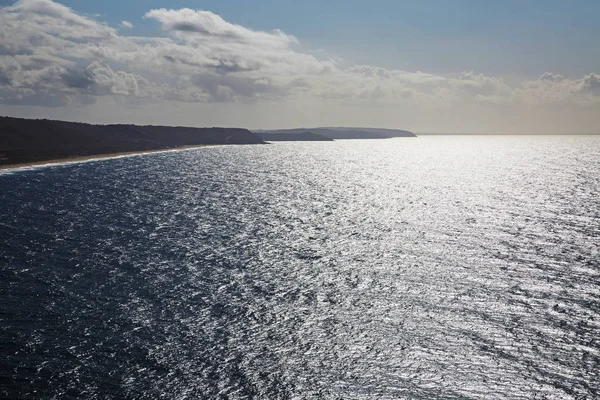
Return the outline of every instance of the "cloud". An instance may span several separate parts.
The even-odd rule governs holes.
[[[563,80],[563,78],[561,75],[550,73],[552,72],[546,72],[542,74],[539,79],[540,81],[559,82]]]
[[[222,17],[208,11],[185,9],[176,10],[156,9],[146,13],[144,18],[153,19],[159,22],[162,28],[173,40],[173,44],[164,49],[177,54],[164,54],[171,57],[171,61],[209,68],[218,73],[247,72],[260,73],[266,77],[276,75],[285,76],[293,74],[319,74],[331,68],[331,62],[317,60],[314,56],[294,50],[291,46],[299,44],[297,39],[278,30],[270,32],[256,31],[225,21]]]
[[[137,97],[155,100],[165,98],[186,101],[232,101],[251,102],[261,98],[292,94],[295,90],[295,83],[313,74],[320,74],[332,68],[331,61],[320,61],[311,55],[293,50],[291,46],[298,43],[296,39],[279,31],[267,32],[255,31],[227,22],[215,14],[206,11],[180,10],[151,10],[145,16],[159,22],[170,37],[135,37],[120,35],[112,28],[96,20],[79,15],[69,8],[49,0],[21,0],[13,6],[0,8],[0,53],[4,58],[0,72],[0,97],[6,100],[14,97],[25,103],[30,96],[37,105],[36,94],[64,93],[76,102],[78,94],[98,96],[111,95]],[[103,76],[118,80],[113,84],[104,83],[85,86],[87,74],[91,69],[98,71],[99,64],[113,72]],[[138,90],[130,90],[134,86],[123,86],[121,77],[133,77],[130,81],[138,83]],[[34,60],[53,60],[49,65],[32,66]],[[62,79],[50,79],[51,73]],[[139,85],[143,78],[144,85]]]
[[[63,23],[79,27],[95,29],[97,27],[97,23],[89,19],[72,12],[69,8],[61,4],[48,0],[19,0],[11,7],[7,8],[9,12],[19,13],[21,17],[30,16],[38,16],[38,22],[42,18],[46,17],[58,21],[62,21]]]
[[[138,75],[124,72],[125,71],[114,71],[110,66],[101,64],[95,61],[83,70],[70,70],[63,74],[62,79],[67,87],[78,90],[85,93],[97,96],[104,95],[138,96],[140,93],[140,89],[150,84],[146,79]]]
[[[449,80],[449,85],[453,90],[454,94],[463,101],[473,101],[497,105],[510,103],[514,101],[514,90],[507,85],[502,78],[486,76],[482,74],[478,74],[471,71],[461,73],[458,78]]]
[[[595,106],[600,104],[600,75],[592,73],[578,79],[568,79],[558,75],[546,72],[540,76],[537,80],[524,81],[516,91],[520,99],[526,104],[541,105],[584,106]]]
[[[174,33],[180,37],[190,41],[195,41],[206,40],[206,38],[216,39],[223,42],[240,43],[255,46],[264,46],[271,49],[275,48],[284,49],[288,47],[290,43],[298,43],[297,39],[278,30],[276,30],[271,33],[251,30],[241,26],[227,22],[221,17],[209,11],[195,10],[185,8],[178,10],[168,10],[163,8],[151,10],[145,14],[145,18],[155,19],[161,23],[162,28],[166,31]]]
[[[342,60],[315,55],[305,50],[297,38],[280,30],[258,31],[229,22],[210,11],[186,9],[152,9],[143,16],[159,24],[166,36],[156,37],[127,36],[99,20],[79,14],[67,7],[51,0],[20,0],[13,5],[0,8],[0,102],[7,104],[29,104],[53,106],[94,103],[99,97],[112,97],[139,102],[156,102],[161,101],[254,103],[262,101],[295,101],[299,99],[333,101],[342,104],[439,107],[476,104],[486,107],[513,105],[539,106],[569,104],[584,106],[597,106],[600,96],[600,75],[592,73],[577,79],[569,79],[546,71],[537,79],[510,85],[500,78],[469,71],[450,76],[365,65],[350,65]],[[128,21],[122,21],[118,26],[129,29],[134,26]]]
[[[584,90],[595,91],[600,91],[600,75],[598,74],[591,73],[583,78],[582,82],[583,88]]]

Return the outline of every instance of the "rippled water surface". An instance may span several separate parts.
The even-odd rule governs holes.
[[[290,143],[261,146],[231,146],[155,154],[0,173],[0,397],[17,398],[250,399],[600,399],[600,137],[462,137],[458,136],[323,143]]]

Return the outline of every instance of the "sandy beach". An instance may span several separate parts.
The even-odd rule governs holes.
[[[55,159],[24,163],[0,165],[0,170],[17,169],[35,166],[52,165],[83,161],[104,159],[138,155],[151,153],[155,153],[186,150],[189,149],[218,146],[221,144],[214,145],[210,144],[208,145],[193,145],[162,149],[126,152],[113,153],[79,156]]]

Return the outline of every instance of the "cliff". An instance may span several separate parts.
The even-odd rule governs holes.
[[[233,128],[203,128],[125,125],[102,125],[46,120],[35,120],[5,117],[0,117],[0,165],[23,163],[81,156],[164,149],[194,145],[223,144],[260,144],[265,143],[259,136],[245,129]]]

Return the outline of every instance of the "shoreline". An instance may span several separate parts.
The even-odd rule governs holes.
[[[202,145],[189,145],[185,146],[159,149],[112,153],[108,153],[82,156],[77,156],[29,162],[13,164],[0,165],[0,171],[40,166],[51,166],[64,164],[106,159],[157,153],[176,151],[188,150],[207,147],[222,146],[222,144],[206,144]]]

